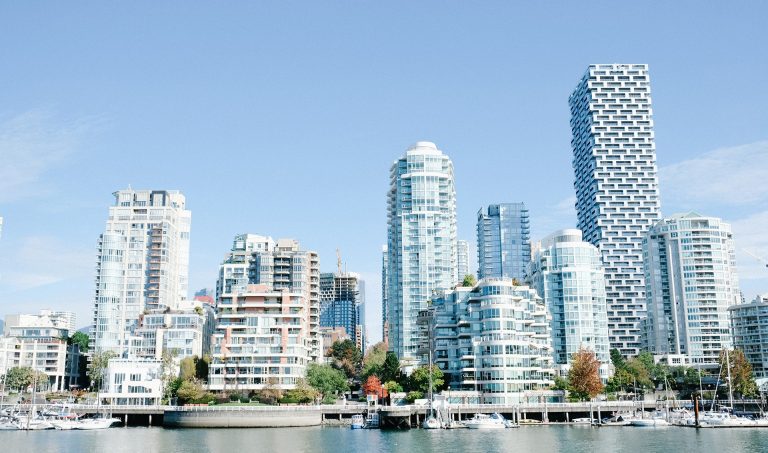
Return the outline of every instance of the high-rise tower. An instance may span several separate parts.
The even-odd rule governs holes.
[[[482,208],[478,211],[477,230],[478,264],[478,278],[513,278],[523,281],[531,256],[530,231],[529,224],[529,213],[524,203],[513,203],[494,204]]]
[[[469,269],[468,258],[469,258],[468,243],[466,240],[457,240],[457,282],[460,284],[463,280],[469,273]]]
[[[583,231],[584,239],[599,248],[605,268],[608,309],[609,339],[612,348],[617,348],[625,355],[637,355],[640,345],[640,322],[646,311],[642,251],[642,240],[651,225],[660,219],[660,206],[648,66],[643,64],[596,64],[590,66],[569,98],[571,117],[573,164],[575,174],[576,208],[578,216],[578,228]]]
[[[456,201],[452,161],[431,142],[418,142],[406,151],[405,155],[393,163],[390,173],[390,188],[388,198],[388,273],[387,311],[389,348],[410,365],[423,359],[419,354],[421,335],[417,321],[419,311],[427,308],[427,302],[436,290],[452,288],[457,274],[457,242]]]
[[[185,197],[179,191],[151,190],[135,190],[130,189],[114,192],[115,204],[109,208],[109,215],[104,233],[100,235],[98,243],[92,339],[96,352],[111,351],[119,355],[127,351],[130,345],[130,336],[138,324],[140,314],[146,309],[175,308],[179,301],[187,297],[191,212],[185,208]]]

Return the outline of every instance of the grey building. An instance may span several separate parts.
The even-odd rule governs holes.
[[[477,238],[478,278],[513,278],[523,281],[531,258],[529,214],[525,204],[521,203],[511,203],[493,204],[479,209],[477,217]]]

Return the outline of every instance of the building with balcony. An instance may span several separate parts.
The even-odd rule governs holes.
[[[202,357],[210,353],[210,340],[215,324],[213,308],[201,302],[189,301],[182,301],[176,309],[154,310],[148,310],[140,316],[139,326],[134,333],[132,352],[131,357],[151,359],[161,359],[164,351],[173,352],[177,360],[193,356]]]
[[[652,226],[643,242],[647,304],[646,335],[649,350],[656,356],[685,356],[687,365],[698,367],[718,367],[718,355],[722,349],[731,345],[729,308],[741,302],[736,270],[733,237],[730,225],[717,218],[692,213],[679,214],[660,221]]]
[[[139,324],[139,316],[144,310],[173,309],[178,302],[187,298],[191,212],[185,208],[185,197],[179,191],[151,190],[136,190],[130,189],[114,192],[115,202],[109,209],[109,215],[104,233],[99,236],[96,270],[93,327],[91,331],[93,348],[96,352],[111,351],[119,355],[125,354],[131,346],[131,338]]]
[[[420,313],[420,324],[430,336],[423,346],[432,348],[434,363],[444,372],[446,383],[454,390],[479,392],[480,402],[487,404],[514,404],[523,401],[532,393],[546,391],[553,382],[555,371],[552,357],[551,320],[543,300],[529,286],[516,286],[511,279],[482,279],[474,288],[458,287],[453,290],[442,291],[432,299],[430,308]]]
[[[344,328],[349,338],[353,340],[362,353],[364,342],[364,284],[358,273],[350,272],[339,272],[335,273],[320,273],[320,327],[331,328],[340,327]]]
[[[161,404],[163,395],[162,374],[162,361],[154,359],[128,358],[113,358],[109,362],[104,374],[102,387],[99,393],[99,399],[110,405],[141,405],[148,406]]]
[[[741,349],[752,366],[755,379],[768,379],[768,295],[757,296],[751,303],[732,305],[729,309],[733,346],[737,349]]]
[[[605,279],[600,253],[596,247],[582,240],[581,230],[567,229],[552,233],[537,244],[529,267],[528,276],[532,286],[543,299],[552,317],[552,333],[555,363],[561,366],[561,371],[565,372],[572,360],[573,355],[582,347],[592,350],[601,364],[600,373],[603,380],[607,380],[612,373],[609,347]]]

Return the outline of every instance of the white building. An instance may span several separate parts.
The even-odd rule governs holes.
[[[130,337],[138,326],[139,315],[146,309],[175,308],[176,303],[187,298],[188,280],[189,243],[191,213],[185,207],[185,198],[179,191],[151,190],[136,190],[130,189],[114,192],[115,204],[109,208],[109,215],[104,233],[99,237],[98,250],[92,340],[95,352],[112,351],[121,356],[130,346]]]
[[[16,367],[27,367],[46,373],[49,378],[49,388],[54,391],[62,391],[77,383],[78,371],[67,365],[78,360],[80,350],[75,346],[69,346],[66,339],[74,333],[75,314],[68,312],[56,312],[42,309],[39,314],[21,314],[7,315],[4,324],[4,334],[0,339],[0,374],[4,374],[10,369]]]
[[[644,242],[646,289],[648,313],[645,327],[649,350],[656,355],[684,355],[688,365],[717,367],[720,350],[731,345],[729,314],[728,308],[741,302],[736,271],[733,238],[730,225],[717,218],[703,216],[692,212],[661,220],[650,229]]]
[[[210,339],[213,332],[215,322],[213,308],[198,301],[182,301],[176,310],[150,310],[140,315],[139,326],[136,330],[131,355],[135,357],[161,359],[164,351],[172,351],[178,360],[192,356],[202,357],[210,352]]]
[[[752,366],[755,379],[768,379],[768,295],[757,296],[751,303],[734,305],[729,308],[731,323],[731,329],[734,347],[742,350]]]
[[[389,347],[409,368],[427,359],[419,354],[419,346],[423,341],[417,322],[418,312],[427,308],[427,302],[435,290],[453,288],[457,275],[457,243],[456,198],[452,161],[431,142],[418,142],[391,166],[388,199],[387,314]]]
[[[217,280],[216,295],[217,300],[224,296],[229,296],[245,290],[249,282],[248,275],[250,263],[254,252],[271,252],[275,249],[276,243],[271,237],[252,234],[241,234],[235,236],[231,250],[219,266],[219,275]]]
[[[605,285],[605,278],[600,253],[595,246],[583,241],[581,231],[576,229],[568,229],[555,232],[545,238],[537,245],[528,273],[532,285],[543,299],[552,317],[552,332],[555,362],[559,365],[570,365],[573,355],[582,347],[592,350],[601,363],[600,374],[604,380],[609,378],[612,373],[608,336],[608,328]]]
[[[584,240],[598,247],[601,252],[605,269],[610,345],[625,355],[636,355],[640,348],[640,324],[645,315],[645,287],[642,254],[642,239],[652,224],[660,220],[660,205],[648,66],[644,64],[591,64],[570,97],[573,160],[578,228],[584,233]]]
[[[543,300],[529,286],[516,286],[511,279],[482,279],[475,288],[458,287],[451,291],[443,291],[432,300],[431,309],[421,311],[421,325],[431,334],[434,362],[444,372],[446,383],[454,390],[479,392],[480,402],[486,404],[515,404],[525,401],[529,395],[546,391],[553,382],[555,371],[552,357],[551,320]]]
[[[162,376],[162,361],[153,359],[133,359],[115,358],[110,360],[104,376],[101,390],[99,394],[100,399],[111,405],[157,405],[161,403],[163,391]]]
[[[456,280],[460,285],[466,276],[470,274],[469,269],[469,246],[468,241],[464,240],[457,240],[457,276]]]

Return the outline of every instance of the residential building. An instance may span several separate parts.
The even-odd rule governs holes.
[[[461,284],[466,276],[469,275],[469,263],[468,259],[469,257],[468,242],[465,240],[457,240],[457,275],[456,282]]]
[[[110,405],[161,405],[163,388],[162,381],[162,361],[154,359],[128,358],[113,358],[109,362],[104,374],[102,387],[99,393],[99,399]]]
[[[637,355],[640,349],[641,321],[645,316],[646,304],[641,241],[651,225],[660,219],[660,204],[648,66],[644,64],[591,64],[569,98],[571,118],[573,161],[578,222],[577,227],[583,232],[584,240],[598,247],[601,253],[605,270],[610,344],[624,355]]]
[[[161,359],[165,351],[173,352],[177,360],[193,356],[202,357],[210,352],[210,340],[215,324],[213,308],[206,303],[190,301],[182,301],[177,309],[149,310],[140,315],[139,326],[135,331],[134,347],[132,349],[132,356],[140,358]]]
[[[733,346],[743,351],[751,366],[756,379],[768,379],[768,295],[757,296],[751,303],[733,305],[729,308]]]
[[[382,248],[382,254],[381,289],[382,333],[382,341],[388,344],[389,333],[388,312],[388,265],[388,249],[385,244]]]
[[[555,374],[552,357],[551,320],[544,303],[535,290],[527,286],[518,286],[510,279],[482,279],[474,288],[460,287],[447,291],[441,291],[433,300],[430,308],[421,312],[421,324],[432,336],[424,345],[432,344],[434,363],[444,372],[446,384],[453,390],[479,392],[481,404],[515,404],[525,401],[533,394],[546,396]]]
[[[179,191],[151,190],[135,190],[130,189],[114,192],[115,202],[109,209],[109,215],[104,233],[99,236],[96,272],[92,345],[96,352],[111,351],[119,355],[125,354],[130,346],[130,339],[138,325],[140,314],[145,310],[174,308],[179,301],[187,298],[188,282],[189,243],[191,212],[185,208],[185,197]]]
[[[2,376],[10,369],[16,367],[28,367],[45,373],[49,379],[49,389],[53,391],[62,391],[77,383],[78,371],[68,367],[68,362],[75,361],[79,358],[79,350],[76,346],[67,344],[67,338],[74,333],[75,314],[68,312],[56,312],[42,309],[39,314],[21,314],[7,315],[4,324],[4,334],[0,339],[0,372]]]
[[[302,250],[294,239],[278,239],[272,247],[271,240],[260,242],[269,246],[253,248],[248,263],[248,284],[245,288],[227,289],[220,294],[217,303],[216,329],[212,339],[212,358],[209,375],[210,388],[217,390],[233,389],[260,390],[272,377],[282,389],[292,388],[298,378],[304,378],[308,362],[319,361],[322,356],[320,330],[320,284],[319,259],[315,252]]]
[[[335,273],[320,273],[320,326],[330,328],[343,327],[347,333],[348,337],[354,341],[362,352],[363,336],[362,327],[364,320],[360,316],[364,301],[364,284],[357,273],[351,272],[339,272]]]
[[[232,248],[220,265],[216,289],[216,300],[219,300],[222,296],[244,291],[249,283],[249,268],[252,258],[254,252],[267,253],[274,251],[276,244],[272,237],[253,234],[240,234],[234,237]]]
[[[722,349],[731,345],[728,308],[741,302],[736,270],[733,238],[730,225],[717,218],[702,216],[694,212],[663,219],[651,227],[643,243],[647,305],[646,333],[649,350],[656,355],[684,355],[689,366],[718,367],[718,355]]]
[[[250,391],[263,389],[266,384],[271,383],[283,389],[292,389],[299,378],[304,378],[308,364],[313,361],[319,361],[312,355],[315,347],[319,348],[320,337],[319,330],[312,332],[309,321],[311,306],[308,295],[303,290],[275,289],[266,284],[254,284],[247,287],[245,291],[221,299],[218,305],[216,330],[212,339],[212,360],[209,367],[209,389],[214,390]]]
[[[602,379],[607,380],[612,373],[609,347],[605,279],[600,253],[596,247],[582,240],[582,232],[576,229],[567,229],[552,233],[537,244],[530,265],[528,276],[533,287],[543,299],[552,317],[552,333],[555,364],[561,365],[561,370],[565,371],[571,363],[573,356],[582,346],[595,352],[597,358],[602,364],[600,371]]]
[[[393,164],[390,173],[390,187],[388,195],[387,317],[389,349],[395,352],[409,370],[419,363],[424,363],[427,358],[418,354],[422,340],[417,323],[418,312],[427,308],[427,303],[435,291],[454,287],[457,274],[457,244],[456,199],[452,161],[431,142],[418,142]]]
[[[520,281],[524,279],[531,256],[529,213],[524,203],[513,203],[493,204],[479,209],[477,218],[478,278],[514,278]]]

